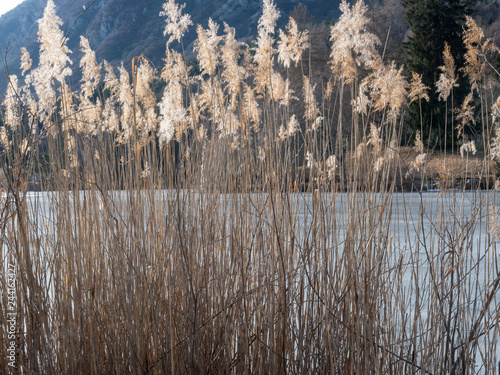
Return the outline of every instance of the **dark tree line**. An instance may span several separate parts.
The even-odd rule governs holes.
[[[406,19],[410,28],[410,36],[404,45],[407,58],[407,70],[421,74],[423,83],[430,88],[429,93],[430,98],[429,102],[422,102],[423,140],[432,145],[449,146],[452,139],[451,114],[445,116],[446,107],[449,112],[453,106],[458,107],[471,89],[461,70],[464,64],[465,47],[462,39],[466,16],[472,14],[477,1],[471,0],[403,0],[402,3],[405,8]],[[445,43],[449,44],[451,53],[455,61],[458,87],[453,91],[453,98],[449,98],[448,107],[444,102],[439,100],[435,85],[439,78],[440,71],[439,67],[444,65],[443,54]],[[410,125],[416,129],[420,129],[420,109],[418,103],[414,103],[410,109]],[[443,144],[445,128],[448,134],[446,138],[448,145]],[[449,122],[446,127],[445,118]]]

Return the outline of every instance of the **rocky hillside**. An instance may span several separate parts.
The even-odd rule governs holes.
[[[69,32],[68,46],[72,51],[73,68],[78,70],[80,34],[87,37],[99,60],[107,60],[116,66],[123,62],[128,69],[134,56],[145,55],[157,66],[161,66],[161,60],[164,55],[166,38],[163,36],[164,18],[159,16],[164,0],[54,0],[58,16],[64,21],[63,32]],[[36,62],[38,48],[37,37],[38,25],[37,21],[42,15],[47,0],[25,0],[22,4],[0,17],[0,43],[2,62],[6,62],[10,73],[19,74],[20,47],[26,47]],[[261,0],[178,0],[179,3],[186,3],[185,12],[190,14],[194,25],[200,24],[206,28],[209,17],[221,24],[225,21],[236,29],[238,39],[249,39],[255,36],[257,23],[261,13]],[[381,40],[387,40],[386,51],[386,58],[403,64],[404,56],[401,43],[404,39],[408,27],[404,19],[404,11],[400,0],[364,0],[370,5],[371,31],[378,35]],[[283,27],[292,13],[300,24],[335,20],[340,15],[339,8],[340,0],[274,0],[281,13],[278,26]],[[488,37],[493,37],[497,43],[500,27],[500,8],[495,0],[478,0],[476,17]],[[184,41],[188,55],[196,35],[194,26],[192,26]],[[0,73],[0,93],[5,91],[5,75]],[[79,77],[77,71],[73,77]]]
[[[127,0],[54,0],[58,16],[64,21],[63,30],[69,33],[68,46],[73,52],[71,56],[76,70],[79,57],[79,36],[84,35],[89,41],[99,60],[106,59],[116,66],[122,62],[129,67],[133,56],[145,55],[156,64],[160,64],[164,53],[166,40],[163,35],[164,19],[159,15],[164,0],[151,0],[145,1]],[[38,49],[37,38],[38,25],[36,21],[42,16],[46,1],[42,0],[26,0],[15,9],[0,17],[0,42],[2,57],[6,58],[10,73],[18,73],[20,47],[26,47],[35,61]],[[238,38],[250,38],[255,34],[257,22],[261,12],[261,0],[179,0],[186,3],[184,11],[190,14],[194,25],[199,24],[206,26],[210,17],[218,23],[226,22],[231,26],[236,27]],[[308,19],[314,18],[317,23],[338,16],[339,0],[320,1],[310,0],[302,0],[302,4],[308,9]],[[277,7],[281,10],[280,25],[285,25],[289,15],[299,4],[299,0],[276,0]],[[188,51],[195,37],[195,27],[191,27],[190,32],[185,39],[185,46]]]

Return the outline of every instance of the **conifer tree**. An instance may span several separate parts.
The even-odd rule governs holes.
[[[467,82],[462,76],[460,69],[463,65],[465,50],[462,40],[463,29],[466,16],[471,14],[476,1],[472,0],[403,0],[402,3],[405,8],[405,15],[411,31],[408,40],[405,44],[406,58],[406,64],[408,70],[422,75],[422,83],[431,88],[429,102],[413,103],[410,112],[410,126],[419,130],[421,125],[419,104],[422,105],[423,132],[422,137],[425,143],[429,142],[434,145],[449,146],[452,140],[451,115],[445,116],[446,107],[448,111],[460,104],[468,91]],[[440,72],[439,67],[444,65],[443,54],[445,43],[449,45],[451,53],[455,61],[458,78],[458,86],[454,91],[454,95],[449,98],[448,106],[438,99],[439,95],[436,91],[436,83],[439,79]],[[446,138],[448,145],[444,145],[445,133],[448,133]],[[448,125],[444,122],[448,118]]]

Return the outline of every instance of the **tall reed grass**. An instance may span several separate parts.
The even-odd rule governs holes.
[[[2,180],[0,216],[1,286],[7,285],[8,264],[16,265],[16,307],[15,364],[17,373],[235,373],[240,374],[365,373],[498,373],[499,306],[497,302],[500,276],[495,242],[500,234],[493,179],[486,190],[444,191],[429,201],[423,191],[428,150],[417,132],[410,160],[402,156],[405,105],[429,97],[417,74],[409,83],[401,67],[383,60],[380,40],[368,30],[367,7],[359,0],[352,6],[342,1],[342,16],[331,29],[330,61],[324,72],[312,71],[311,36],[291,19],[283,31],[275,28],[279,13],[271,0],[264,0],[256,42],[252,48],[235,39],[235,30],[225,23],[223,34],[211,19],[206,30],[198,25],[196,47],[201,75],[190,74],[181,41],[192,22],[172,0],[163,5],[167,43],[165,63],[160,73],[142,55],[116,70],[108,62],[98,63],[88,41],[82,37],[81,84],[75,89],[71,87],[71,62],[54,4],[49,0],[39,27],[40,57],[36,68],[25,49],[22,60],[23,79],[10,75],[0,131]],[[469,48],[467,72],[474,86],[470,98],[456,115],[465,170],[457,178],[465,181],[471,177],[467,167],[478,142],[483,154],[480,171],[486,181],[494,175],[493,162],[498,158],[500,106],[487,62],[496,46],[483,40],[479,27],[469,18],[464,38]],[[0,369],[8,373],[8,295],[2,292],[1,349]],[[438,88],[447,104],[455,84],[455,67],[447,59]],[[464,131],[471,121],[482,121],[483,136],[467,140]],[[165,85],[160,99],[151,89],[159,78]],[[405,181],[413,181],[411,192],[398,192]],[[478,102],[479,120],[470,109]]]

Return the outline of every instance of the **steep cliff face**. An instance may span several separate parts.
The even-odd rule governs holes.
[[[128,67],[134,56],[144,55],[159,65],[164,54],[166,39],[163,35],[164,19],[159,16],[164,0],[139,1],[135,0],[66,0],[54,0],[57,13],[64,23],[62,28],[65,33],[69,32],[67,45],[72,51],[71,57],[74,69],[78,69],[80,35],[87,37],[99,60],[107,60],[116,66],[123,62]],[[13,10],[0,17],[0,43],[1,51],[11,73],[19,74],[20,47],[26,47],[36,63],[38,47],[37,39],[38,25],[37,20],[42,16],[46,1],[42,0],[26,0]],[[206,27],[209,17],[221,24],[226,21],[230,26],[235,27],[239,38],[249,38],[255,35],[258,19],[261,13],[261,0],[183,0],[187,4],[183,12],[190,13],[194,25],[200,24]],[[337,17],[340,0],[317,1],[303,0],[302,2],[317,22]],[[281,13],[279,25],[283,26],[287,22],[289,14],[299,4],[299,0],[277,0],[276,4]],[[192,26],[184,41],[185,49],[189,51],[196,36],[195,31],[196,26]]]

